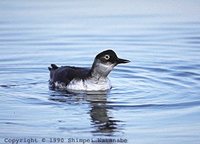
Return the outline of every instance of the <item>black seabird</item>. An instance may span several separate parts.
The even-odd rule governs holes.
[[[51,64],[51,67],[48,67],[48,68],[50,72],[50,78],[49,83],[51,88],[66,89],[66,90],[79,91],[104,91],[112,88],[109,80],[107,77],[108,75],[115,66],[122,63],[126,63],[130,62],[129,60],[118,58],[116,54],[113,50],[105,50],[97,55],[94,60],[93,64],[91,68],[87,68],[68,66],[63,66],[59,67],[55,64]]]

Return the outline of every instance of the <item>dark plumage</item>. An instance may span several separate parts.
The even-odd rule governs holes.
[[[109,89],[111,88],[109,80],[107,76],[116,65],[122,63],[128,63],[129,61],[130,60],[121,59],[117,57],[116,53],[112,50],[107,50],[98,54],[95,58],[93,64],[91,68],[86,68],[67,66],[63,66],[59,67],[55,64],[51,64],[51,67],[48,67],[48,68],[50,72],[50,78],[49,83],[51,88],[56,88],[54,87],[61,88],[77,89],[86,90],[104,90]]]
[[[90,69],[88,68],[75,67],[69,66],[64,66],[58,67],[57,65],[53,64],[52,63],[50,68],[49,66],[48,68],[50,72],[50,81],[49,81],[51,86],[54,87],[55,82],[63,83],[65,85],[69,84],[70,81],[75,78],[75,79],[79,80],[77,79],[87,79],[85,78],[90,77]]]

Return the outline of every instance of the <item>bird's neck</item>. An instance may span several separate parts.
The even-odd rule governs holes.
[[[106,80],[108,75],[111,71],[113,68],[113,66],[112,65],[108,65],[100,63],[100,62],[99,60],[95,60],[92,66],[90,73],[91,77],[97,80]]]

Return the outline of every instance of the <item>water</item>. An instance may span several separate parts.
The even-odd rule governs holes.
[[[50,143],[50,138],[64,138],[65,143],[70,143],[68,138],[89,139],[107,138],[128,140],[128,143],[139,144],[153,144],[157,143],[168,144],[186,143],[195,144],[199,143],[200,139],[200,50],[200,2],[195,0],[185,1],[162,1],[158,0],[146,1],[124,1],[118,0],[98,1],[52,1],[48,0],[40,1],[27,1],[23,0],[15,1],[0,1],[0,106],[0,144],[8,143],[6,138],[36,138],[40,144],[42,138],[46,138],[46,143]],[[106,94],[100,95],[75,94],[66,92],[49,90],[48,85],[49,73],[47,67],[52,63],[60,65],[72,65],[90,67],[96,54],[111,47],[120,57],[131,60],[131,63],[116,67],[109,76],[113,86],[112,90]]]

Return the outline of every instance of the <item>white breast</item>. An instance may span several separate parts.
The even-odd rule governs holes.
[[[107,77],[106,79],[101,80],[97,80],[99,81],[93,79],[79,80],[73,80],[67,85],[66,89],[69,90],[85,91],[103,91],[111,89],[111,86],[110,81]]]

